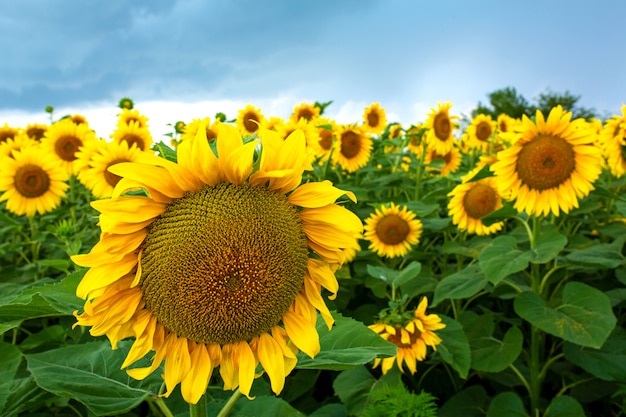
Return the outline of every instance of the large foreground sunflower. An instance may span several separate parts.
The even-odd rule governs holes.
[[[359,217],[334,202],[342,195],[354,196],[336,188],[328,181],[301,184],[303,170],[310,168],[305,155],[305,139],[301,132],[295,132],[284,141],[276,135],[268,134],[260,141],[243,142],[236,128],[223,124],[219,131],[214,153],[206,138],[204,126],[198,130],[198,137],[179,144],[177,164],[152,155],[145,155],[140,162],[118,164],[108,169],[121,178],[112,198],[91,203],[100,213],[101,238],[89,253],[71,258],[79,265],[90,267],[77,289],[77,296],[86,299],[83,313],[76,313],[77,324],[91,326],[91,335],[107,335],[115,349],[120,339],[132,336],[135,340],[122,366],[126,368],[151,352],[155,352],[151,366],[126,370],[131,377],[143,379],[165,362],[163,374],[168,396],[179,383],[186,402],[196,403],[204,393],[214,369],[218,367],[225,389],[239,389],[248,396],[259,364],[268,375],[273,391],[279,393],[284,386],[285,378],[295,366],[297,348],[313,358],[320,350],[316,324],[317,309],[330,329],[334,321],[320,293],[322,286],[335,295],[339,286],[332,271],[345,259],[344,250],[354,247],[363,230]],[[253,157],[261,145],[259,159]],[[144,190],[145,196],[137,195],[137,190]]]
[[[54,156],[37,146],[30,146],[12,152],[12,157],[0,156],[0,189],[3,193],[0,197],[0,201],[7,201],[6,208],[17,215],[33,216],[37,213],[44,214],[53,210],[59,205],[66,192],[68,186],[67,182],[68,174],[64,167],[59,165]]]
[[[595,137],[589,125],[582,119],[571,121],[572,113],[563,110],[560,105],[551,110],[547,120],[539,109],[536,113],[536,123],[524,116],[511,141],[513,146],[497,153],[498,160],[491,167],[496,176],[496,181],[499,191],[504,198],[515,200],[514,207],[520,212],[524,211],[530,215],[547,215],[551,212],[557,217],[561,211],[567,213],[573,208],[578,206],[578,199],[588,195],[601,171],[601,150],[594,145]]]
[[[411,374],[415,373],[417,369],[417,362],[425,359],[427,352],[427,347],[429,346],[436,350],[436,346],[442,342],[441,338],[434,332],[446,327],[439,316],[435,314],[426,314],[426,310],[428,306],[428,301],[425,296],[419,304],[412,317],[405,324],[389,323],[377,323],[369,326],[369,328],[376,332],[385,340],[394,344],[398,347],[396,355],[388,358],[375,358],[373,368],[380,366],[383,374],[385,374],[392,368],[394,363],[397,363],[398,369],[404,373],[403,366],[405,363]]]
[[[388,207],[384,206],[374,212],[365,220],[364,238],[370,242],[369,248],[376,252],[379,256],[394,257],[400,257],[406,255],[413,245],[417,244],[422,233],[422,224],[420,220],[415,218],[417,216],[406,208],[395,205],[392,201]]]

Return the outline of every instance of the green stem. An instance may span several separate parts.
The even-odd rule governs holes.
[[[529,362],[530,380],[530,391],[531,415],[539,415],[539,403],[541,392],[542,379],[540,362],[542,334],[540,329],[531,324],[530,345],[530,358]],[[538,264],[531,263],[531,291],[540,296],[541,296],[540,289],[541,278],[540,277],[540,269]],[[531,250],[534,249],[537,235],[540,225],[537,218],[533,217],[533,230],[529,234],[531,241]]]
[[[220,411],[217,416],[218,417],[225,417],[229,416],[230,412],[236,403],[242,395],[242,394],[238,388],[229,399],[227,402]]]
[[[531,389],[529,384],[527,380],[521,372],[512,364],[509,366],[518,377],[529,393],[531,392]]]
[[[167,406],[163,398],[161,397],[149,397],[149,404],[152,405],[156,406],[159,412],[165,417],[174,417],[174,414],[172,412]]]
[[[421,182],[426,151],[426,145],[424,141],[422,141],[422,151],[419,160],[419,164],[417,170],[416,177],[415,200],[418,201],[420,197]]]
[[[189,404],[190,416],[191,417],[208,417],[207,412],[205,395],[204,394],[196,404]]]

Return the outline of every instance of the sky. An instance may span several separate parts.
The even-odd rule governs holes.
[[[596,110],[604,118],[619,113],[626,100],[626,45],[623,32],[626,1],[620,0],[482,0],[282,0],[137,0],[131,1],[21,0],[0,2],[0,124],[18,127],[51,120],[43,108],[54,105],[54,119],[67,114],[83,114],[100,137],[107,137],[114,131],[121,97],[130,97],[139,111],[147,116],[154,139],[173,129],[167,124],[224,113],[231,119],[249,103],[259,108],[265,116],[288,117],[296,104],[333,101],[324,114],[342,123],[360,122],[365,106],[378,101],[387,112],[388,121],[407,125],[424,121],[437,102],[453,102],[451,114],[469,114],[478,102],[487,103],[489,92],[511,86],[531,102],[542,92],[568,92],[581,97],[578,105]]]

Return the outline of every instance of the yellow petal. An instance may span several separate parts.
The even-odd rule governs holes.
[[[312,358],[320,352],[319,338],[314,321],[313,323],[307,318],[293,311],[287,311],[282,318],[286,330],[289,337],[298,348]]]
[[[167,390],[164,396],[168,397],[182,379],[186,378],[191,367],[191,361],[189,352],[188,341],[186,338],[179,338],[173,334],[170,334],[171,341],[169,347],[165,360],[164,372],[163,377]]]
[[[250,399],[249,395],[255,375],[255,369],[257,364],[253,353],[249,345],[246,341],[240,341],[235,344],[233,350],[237,354],[239,381],[239,390]]]
[[[288,200],[291,203],[298,206],[308,208],[320,208],[334,203],[339,198],[344,195],[347,195],[352,201],[356,202],[356,198],[353,192],[344,191],[333,186],[331,182],[327,180],[320,182],[312,182],[304,184],[297,188],[289,195]]]
[[[233,344],[225,344],[221,350],[221,358],[219,372],[222,379],[224,383],[224,390],[234,390],[239,384],[239,375],[236,371],[233,355]]]
[[[105,200],[98,200],[91,203],[91,207],[100,212],[105,212],[111,215],[119,216],[119,219],[128,222],[142,222],[156,217],[163,213],[167,208],[166,204],[157,203],[146,197],[134,196],[124,196]]]
[[[263,333],[258,337],[257,355],[262,366],[269,376],[273,392],[278,395],[284,387],[285,379],[286,375],[282,350],[278,342],[275,341],[274,338],[267,333]]]
[[[194,347],[191,353],[191,360],[192,366],[188,374],[181,382],[181,392],[186,402],[192,404],[196,404],[205,393],[212,373],[213,367],[210,357],[204,344],[196,344],[193,342]]]
[[[110,172],[121,177],[136,181],[165,195],[172,198],[179,198],[183,196],[185,191],[178,186],[174,181],[171,175],[166,169],[152,165],[133,162],[122,162],[107,168]]]

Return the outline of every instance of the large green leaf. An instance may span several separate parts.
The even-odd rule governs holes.
[[[543,417],[585,417],[585,413],[582,407],[578,401],[571,397],[566,395],[563,395],[552,399]]]
[[[250,416],[261,417],[273,417],[277,416],[292,417],[304,417],[305,415],[297,410],[284,400],[275,396],[258,396],[253,400],[249,400],[244,397],[239,400],[230,415],[234,417],[246,417]]]
[[[517,326],[512,326],[505,334],[502,341],[490,335],[477,338],[470,338],[470,346],[472,359],[471,366],[474,369],[486,372],[499,372],[504,370],[518,358],[522,350],[523,344],[523,335]]]
[[[473,385],[458,392],[447,401],[440,409],[438,415],[440,417],[457,417],[461,416],[466,417],[484,417],[485,413],[484,412],[489,398],[484,388],[480,385]]]
[[[59,396],[72,398],[82,403],[94,414],[98,416],[121,414],[134,408],[149,396],[154,394],[162,382],[158,371],[142,381],[136,381],[130,378],[120,367],[130,346],[127,342],[120,343],[118,349],[114,351],[108,342],[92,342],[84,344],[65,347],[26,356],[29,370],[40,387]]]
[[[533,252],[534,256],[531,262],[541,264],[546,263],[558,256],[565,247],[568,241],[566,237],[558,232],[556,230],[552,225],[547,225],[542,231],[537,238]]]
[[[377,380],[375,379],[364,366],[359,366],[354,368],[341,372],[333,382],[333,388],[336,394],[344,405],[350,415],[361,415],[367,405],[369,394]]]
[[[573,249],[566,257],[569,263],[580,266],[598,269],[611,269],[616,268],[625,263],[624,256],[620,253],[625,239],[618,239],[610,244],[594,242],[594,244],[588,247],[580,249]]]
[[[522,401],[518,395],[512,392],[503,392],[494,397],[489,406],[486,417],[529,417],[525,409]]]
[[[507,235],[505,236],[500,236],[494,239],[491,244],[483,249],[478,256],[480,268],[491,283],[496,284],[509,275],[526,269],[534,255],[531,251],[523,251],[518,248],[516,238]]]
[[[0,414],[4,417],[11,417],[21,415],[31,415],[34,413],[20,414],[30,410],[35,410],[44,406],[50,400],[55,397],[54,395],[38,387],[31,375],[27,377],[15,379],[7,381],[0,386],[0,398],[3,398],[4,405],[0,407]]]
[[[460,324],[456,321],[446,316],[440,316],[446,325],[444,329],[436,331],[437,335],[443,340],[437,347],[437,351],[443,360],[449,364],[458,373],[461,378],[466,378],[469,372],[471,360],[470,348],[465,334]]]
[[[317,328],[320,338],[321,352],[314,358],[309,358],[305,353],[299,353],[297,368],[302,369],[316,369],[343,370],[368,363],[378,357],[388,357],[396,355],[397,347],[393,344],[386,341],[362,323],[348,317],[344,317],[337,313],[332,313],[336,323],[330,332],[322,319],[318,320]]]
[[[518,315],[543,331],[573,343],[583,346],[600,348],[614,328],[616,323],[616,318],[613,313],[608,297],[598,290],[588,285],[577,282],[568,282],[563,289],[561,304],[554,307],[548,306],[540,296],[530,291],[523,292],[514,300],[514,309]]]
[[[462,299],[471,297],[483,289],[489,283],[477,264],[474,264],[460,271],[447,276],[438,283],[435,289],[433,299],[431,306],[435,306],[445,299]]]
[[[563,351],[567,360],[574,364],[579,366],[591,374],[603,380],[612,381],[626,382],[626,330],[617,326],[600,349],[593,349],[570,344],[565,344]]]
[[[0,412],[2,411],[8,399],[10,391],[10,387],[16,374],[18,368],[22,360],[22,353],[15,345],[3,342],[0,342]]]

